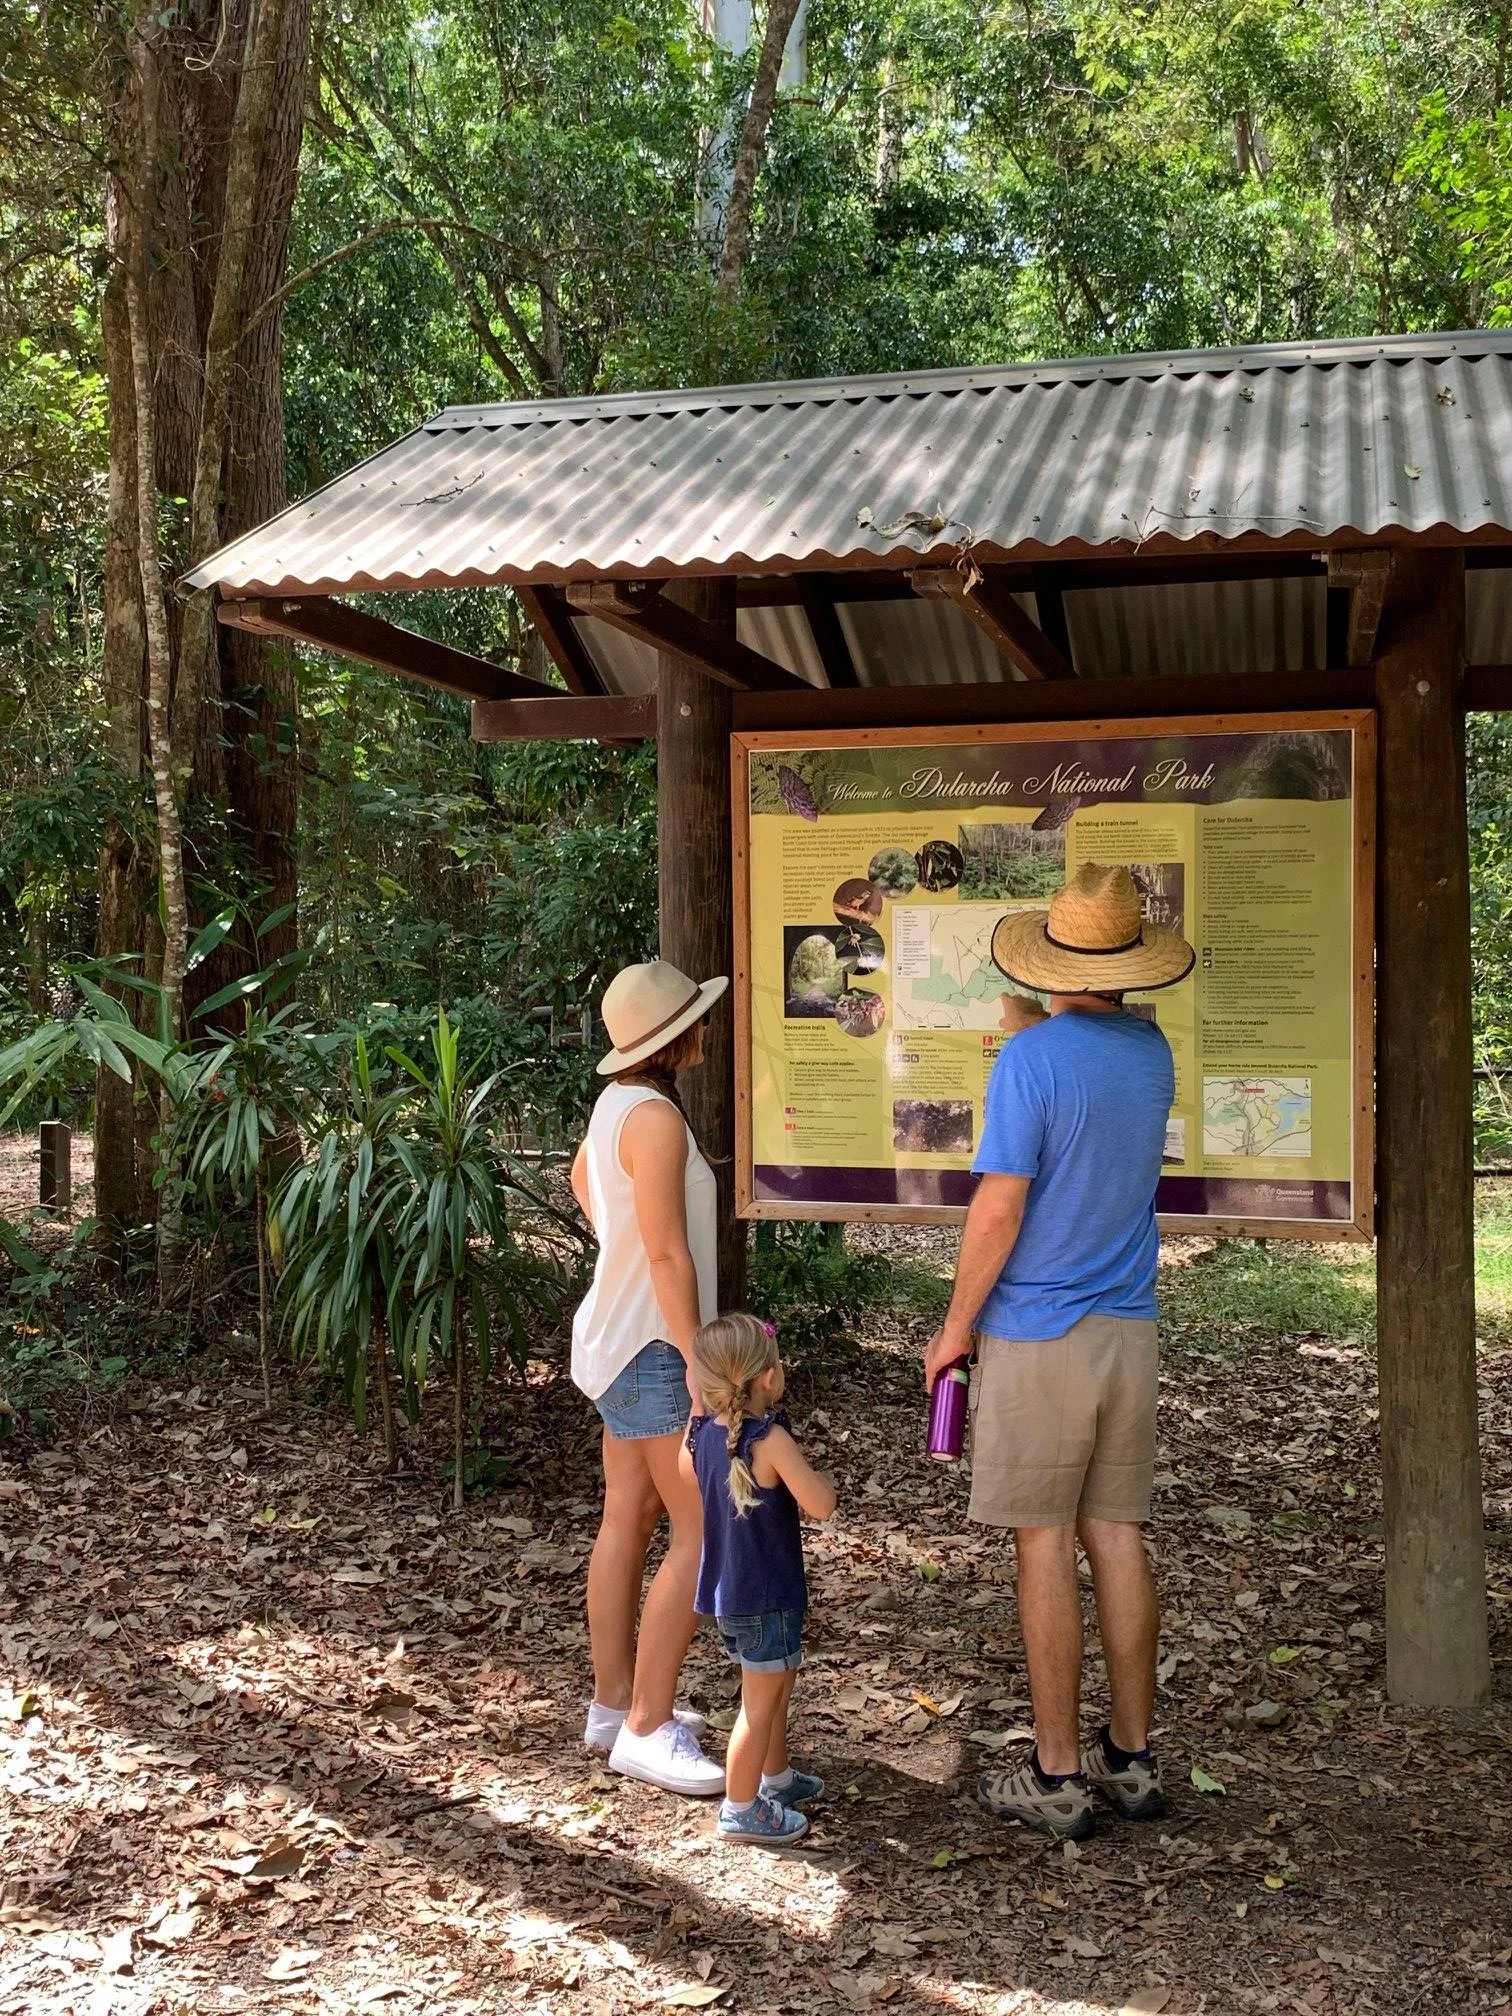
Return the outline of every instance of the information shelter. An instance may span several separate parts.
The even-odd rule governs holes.
[[[1469,904],[1463,763],[1465,709],[1512,706],[1512,334],[1461,332],[453,408],[205,561],[185,586],[214,592],[220,621],[360,659],[471,698],[477,737],[657,738],[662,951],[691,973],[743,971],[688,1094],[699,1133],[726,1164],[721,1255],[724,1300],[742,1295],[746,1211],[956,1210],[991,1029],[977,1029],[975,935],[957,953],[950,912],[1013,901],[1038,868],[1116,846],[1144,878],[1146,903],[1179,906],[1201,961],[1185,996],[1156,1006],[1183,1058],[1164,1207],[1171,1219],[1377,1239],[1388,1687],[1397,1699],[1454,1706],[1484,1699],[1490,1679],[1475,1369]],[[554,687],[385,619],[383,595],[482,587],[512,590],[556,670]],[[829,1055],[858,1080],[855,1124],[826,1109],[807,1067]],[[919,769],[962,787],[903,817],[903,783]],[[1168,755],[1211,781],[1185,795],[1143,782]],[[1039,785],[1080,764],[1095,788],[1033,791]],[[888,809],[850,794],[867,762]],[[819,989],[835,1012],[787,1013]]]

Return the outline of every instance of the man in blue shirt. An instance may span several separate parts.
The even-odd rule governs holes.
[[[1050,1015],[1027,1020],[1022,1002],[1005,1000],[1004,1026],[1015,1032],[993,1067],[975,1172],[981,1177],[964,1226],[950,1311],[925,1356],[927,1382],[972,1352],[972,1519],[1015,1531],[1020,1609],[1037,1741],[1021,1767],[982,1775],[977,1796],[989,1810],[1058,1836],[1080,1839],[1093,1832],[1093,1788],[1127,1818],[1154,1818],[1165,1811],[1158,1765],[1148,1746],[1158,1646],[1158,1607],[1140,1524],[1150,1516],[1157,1394],[1155,1194],[1175,1086],[1171,1049],[1157,1025],[1124,1011],[1123,993],[1172,985],[1190,973],[1196,955],[1178,934],[1142,921],[1139,893],[1127,868],[1086,864],[1044,911],[1010,913],[994,933],[993,958],[1012,981],[1049,995]],[[1109,1722],[1083,1747],[1078,1723],[1083,1634],[1075,1552],[1079,1539],[1090,1563],[1112,1699]]]

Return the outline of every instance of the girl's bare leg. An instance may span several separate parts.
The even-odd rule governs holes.
[[[605,1496],[601,1525],[590,1559],[587,1581],[587,1613],[596,1701],[607,1708],[625,1709],[630,1705],[635,1664],[636,1622],[640,1608],[648,1546],[665,1510],[645,1458],[646,1441],[616,1440],[606,1430],[603,1437]]]
[[[746,1805],[758,1796],[764,1760],[770,1757],[775,1731],[784,1721],[793,1675],[784,1672],[770,1673],[743,1670],[742,1706],[730,1738],[726,1759],[726,1798],[735,1805]],[[784,1734],[782,1755],[786,1754]]]
[[[781,1676],[785,1683],[779,1712],[774,1721],[763,1765],[763,1773],[769,1777],[781,1775],[789,1767],[788,1734],[788,1722],[791,1700],[797,1676],[795,1669]]]

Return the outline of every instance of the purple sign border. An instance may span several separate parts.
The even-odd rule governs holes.
[[[854,1207],[960,1208],[969,1204],[977,1180],[970,1172],[957,1170],[832,1167],[816,1168],[757,1163],[753,1172],[753,1200],[791,1205],[833,1205],[838,1211]],[[1156,1211],[1173,1216],[1209,1216],[1215,1219],[1293,1219],[1302,1222],[1338,1224],[1343,1231],[1351,1224],[1351,1185],[1345,1181],[1165,1176],[1159,1181]]]

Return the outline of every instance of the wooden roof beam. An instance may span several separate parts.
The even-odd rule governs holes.
[[[479,700],[473,702],[471,731],[474,741],[491,742],[518,740],[595,740],[617,746],[654,738],[657,731],[657,696],[653,693],[637,695],[553,695],[542,698]]]
[[[1327,580],[1329,588],[1346,590],[1350,596],[1345,663],[1351,667],[1366,667],[1373,662],[1380,619],[1393,566],[1393,554],[1388,548],[1357,550],[1330,550],[1327,555]]]
[[[534,698],[548,695],[551,689],[534,680],[323,596],[295,598],[221,600],[216,611],[218,622],[262,635],[281,636],[471,699]]]
[[[560,589],[544,586],[515,588],[521,606],[562,676],[568,692],[580,695],[603,695],[607,689],[597,666],[578,632]]]
[[[571,609],[619,629],[654,650],[670,652],[721,684],[744,691],[812,690],[807,683],[781,665],[737,641],[732,635],[666,599],[657,583],[594,583],[569,585],[565,593]]]
[[[801,604],[805,613],[814,645],[831,689],[853,688],[860,684],[858,672],[837,610],[833,584],[826,576],[798,576]]]
[[[948,567],[912,570],[909,579],[920,596],[953,601],[988,636],[1007,660],[1018,668],[1027,680],[1072,680],[1078,675],[1063,653],[1024,612],[1007,588],[971,568]]]

